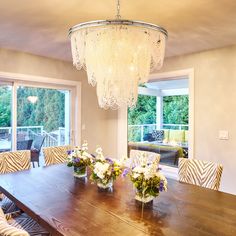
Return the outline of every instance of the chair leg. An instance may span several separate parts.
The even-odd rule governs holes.
[[[39,160],[38,162],[38,167],[40,167]]]
[[[34,169],[35,167],[34,162],[32,162],[33,166]]]

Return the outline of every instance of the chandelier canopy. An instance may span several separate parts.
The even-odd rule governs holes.
[[[106,109],[116,109],[123,105],[126,105],[131,108],[135,107],[137,101],[138,91],[138,85],[147,82],[151,71],[160,69],[162,67],[165,50],[165,43],[167,36],[167,31],[163,28],[153,24],[137,21],[124,20],[120,19],[120,5],[118,0],[117,5],[117,19],[113,20],[106,20],[92,21],[76,25],[69,30],[69,35],[71,40],[71,44],[73,63],[78,70],[83,69],[87,71],[88,81],[92,86],[97,85],[97,92],[99,107]]]

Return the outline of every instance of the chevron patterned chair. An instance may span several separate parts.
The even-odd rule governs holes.
[[[30,151],[28,150],[24,150],[26,151],[6,152],[0,153],[0,174],[4,174],[9,173],[26,170],[30,169]],[[12,212],[16,207],[14,203],[7,198],[2,194],[1,195],[0,200],[0,205],[5,213]]]
[[[19,212],[15,212],[8,214],[4,214],[3,210],[0,207],[0,235],[7,236],[42,236],[51,235],[35,221],[28,216],[24,213]]]
[[[0,202],[0,235],[13,236],[35,235],[42,236],[47,235],[51,235],[47,231],[43,229],[40,225],[24,213],[21,213],[15,204],[1,193],[2,199]],[[30,154],[30,150],[22,151],[10,152],[0,153],[0,174],[4,174],[9,173],[26,170],[31,168],[30,160],[31,162]],[[17,211],[16,217],[11,217]]]
[[[139,166],[142,158],[144,157],[147,158],[147,162],[150,163],[154,162],[155,161],[157,162],[157,166],[159,164],[160,160],[160,154],[159,154],[152,152],[136,150],[131,150],[130,153],[130,163],[129,165],[130,167]]]
[[[66,162],[68,155],[68,153],[67,152],[73,148],[69,145],[65,146],[63,146],[49,147],[43,148],[43,151],[45,163],[46,166],[55,164],[64,163]]]
[[[179,161],[179,167],[178,171],[179,175],[179,180],[180,182],[192,184],[211,189],[215,190],[219,190],[222,172],[223,170],[223,166],[219,164],[193,159],[180,158]]]

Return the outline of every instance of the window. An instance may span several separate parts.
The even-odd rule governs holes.
[[[80,97],[80,82],[53,79],[41,77],[33,77],[31,80],[30,76],[22,75],[19,80],[15,78],[9,80],[14,82],[8,83],[8,79],[0,82],[0,152],[12,150],[26,149],[26,146],[31,146],[39,135],[45,137],[43,146],[55,146],[71,144],[72,145],[80,145],[80,118],[81,120],[80,109],[81,104]],[[42,83],[37,82],[42,80]]]

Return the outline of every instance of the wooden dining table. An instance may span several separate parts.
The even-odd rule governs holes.
[[[145,204],[143,208],[141,204],[134,199],[135,193],[131,182],[128,177],[124,178],[120,177],[114,184],[114,187],[108,191],[101,190],[88,179],[80,179],[73,177],[73,170],[64,164],[60,164],[47,167],[42,167],[20,172],[2,175],[0,177],[0,191],[13,201],[25,212],[54,235],[69,235],[97,236],[104,235],[118,236],[165,235],[171,235],[188,236],[197,235],[201,236],[208,235],[220,236],[227,235],[232,236],[236,235],[236,196],[192,185],[180,183],[177,181],[168,179],[168,192],[163,192],[151,203]]]

